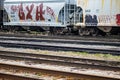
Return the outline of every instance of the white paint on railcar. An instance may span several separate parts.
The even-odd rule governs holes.
[[[66,0],[5,0],[5,2],[14,2],[12,3],[17,2],[34,2],[32,1],[37,2],[50,2],[48,1],[52,2],[54,1],[57,2],[55,1],[60,2],[62,1],[62,2]]]
[[[11,23],[7,22],[4,22],[4,25],[10,25],[17,26],[15,25],[20,26],[18,25],[23,26],[42,26],[42,27],[46,26],[51,27],[49,26],[60,27],[66,27],[66,26],[60,23],[49,22],[45,23],[47,22],[9,22]]]
[[[92,23],[90,24],[94,23],[94,21],[96,22],[97,26],[117,26],[115,27],[120,26],[120,0],[77,0],[77,6],[79,6],[83,9],[84,19],[83,25],[84,23],[84,26],[87,21],[92,21],[87,23]],[[95,21],[94,17],[95,15],[97,19]],[[79,27],[80,25],[82,23],[79,23]]]
[[[6,11],[8,14],[8,15],[10,22],[4,22],[4,25],[19,25],[34,26],[57,26],[61,27],[65,26],[64,21],[64,20],[60,22],[58,20],[60,10],[64,7],[65,3],[64,1],[62,2],[63,1],[57,2],[59,1],[53,2],[47,2],[46,0],[45,4],[44,1],[42,4],[42,0],[38,0],[41,1],[39,2],[37,3],[33,1],[32,3],[32,1],[21,3],[23,2],[18,3],[20,2],[16,2],[14,3],[13,1],[17,1],[18,0],[13,0],[11,1],[13,2],[7,1],[5,2],[5,6],[4,6]],[[24,1],[26,0],[21,0]],[[49,1],[51,0],[48,0]],[[52,0],[53,1],[55,0]]]

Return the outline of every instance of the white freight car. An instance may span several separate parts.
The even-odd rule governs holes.
[[[9,22],[5,22],[4,25],[15,25],[30,26],[62,26],[60,27],[65,26],[65,23],[59,22],[58,23],[58,18],[60,10],[64,7],[65,3],[63,0],[56,1],[52,0],[53,1],[49,0],[6,0],[5,3],[4,7],[6,12],[7,12],[9,20]],[[64,18],[63,21],[65,21]]]
[[[88,35],[93,34],[91,35],[96,35],[101,32],[110,32],[113,28],[117,28],[118,31],[120,27],[120,0],[5,0],[4,5],[4,25],[21,26],[36,26],[52,28],[57,27],[62,28],[64,27],[73,32],[77,30],[80,35]],[[104,35],[103,33],[102,35]]]
[[[105,32],[107,32],[111,31],[112,27],[120,27],[120,0],[77,0],[77,6],[80,6],[83,10],[84,21],[85,22],[76,24],[79,26],[83,25],[84,27],[87,26],[96,26],[96,24],[98,28]]]

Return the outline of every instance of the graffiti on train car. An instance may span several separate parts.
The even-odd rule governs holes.
[[[99,15],[98,18],[99,23],[110,23],[116,20],[116,16],[114,15]]]
[[[43,4],[39,4],[41,5],[37,6],[36,11],[36,21],[40,20],[44,21],[45,19],[43,15],[44,13],[45,15],[45,10],[43,10]]]
[[[44,8],[44,7],[43,3],[42,3],[38,5],[34,5],[34,4],[23,6],[22,2],[20,5],[13,5],[12,4],[11,9],[13,13],[18,12],[18,16],[20,20],[32,20],[40,21],[38,20],[43,21],[45,21],[45,19],[44,15],[46,14],[51,16],[51,18],[52,16],[54,20],[55,19],[55,15],[53,9],[51,7],[47,6]],[[33,9],[35,9],[35,14],[34,16],[33,13]],[[36,18],[34,20],[33,18],[33,16]]]
[[[116,20],[117,25],[119,25],[120,27],[120,14],[117,14],[116,16],[117,22]]]
[[[118,25],[119,27],[120,25],[120,14],[114,15],[98,15],[100,16],[94,15],[88,15],[88,13],[85,17],[85,22],[87,26],[97,26],[98,23],[114,23]]]
[[[120,25],[120,14],[116,14],[118,15],[99,15],[98,18],[98,22],[101,23],[116,23],[119,27]]]
[[[96,15],[90,16],[92,15],[86,15],[85,18],[85,24],[88,26],[97,26],[98,22],[97,17]]]

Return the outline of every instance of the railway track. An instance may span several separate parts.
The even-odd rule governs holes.
[[[16,52],[4,51],[0,51],[0,58],[5,58],[3,57],[7,58],[6,57],[11,59],[12,58],[23,60],[24,59],[25,61],[24,57],[25,58],[32,61],[40,63],[40,61],[48,62],[49,63],[53,63],[51,62],[56,63],[58,63],[56,62],[63,64],[63,61],[66,65],[67,63],[70,64],[71,62],[71,65],[77,64],[83,66],[81,65],[88,64],[86,65],[90,65],[94,66],[92,65],[98,66],[96,65],[104,67],[106,67],[104,66],[109,67],[107,66],[115,68],[118,67],[119,68],[120,66],[120,62],[118,61],[110,61],[102,60],[98,60],[94,59],[96,60],[92,59],[80,58],[69,57],[61,56],[52,55],[38,54],[28,53]]]
[[[18,75],[16,75],[8,73],[0,72],[0,79],[3,80],[43,80],[45,79],[41,79],[29,77]],[[6,66],[5,65],[5,67],[6,67]]]
[[[102,36],[94,37],[89,36],[91,37],[87,36],[82,37],[73,35],[72,36],[68,35],[46,35],[36,34],[22,33],[7,33],[7,34],[3,32],[1,34],[0,32],[0,36],[1,36],[5,37],[3,36],[10,37],[21,37],[34,38],[39,38],[52,39],[62,39],[75,40],[86,40],[99,41],[104,41],[108,42],[106,41],[110,42],[108,41],[113,42],[120,42],[120,36],[113,36],[115,35],[111,36],[107,36],[103,37]]]
[[[109,42],[105,41],[96,41],[88,40],[90,41],[82,40],[74,40],[60,39],[53,39],[39,38],[33,38],[19,37],[10,37],[0,36],[0,40],[11,40],[16,41],[14,40],[23,41],[37,42],[50,42],[63,43],[68,43],[81,44],[86,44],[87,45],[88,44],[95,45],[93,44],[98,45],[102,45],[115,46],[120,46],[120,42],[113,42],[107,41]]]
[[[114,42],[98,41],[93,41],[77,40],[73,40],[53,39],[33,38],[17,37],[0,37],[0,46],[7,47],[16,47],[20,48],[18,47],[29,48],[36,49],[49,50],[53,50],[57,51],[55,50],[70,51],[75,51],[80,52],[78,51],[93,53],[105,53],[115,55],[120,55],[119,52],[120,54],[120,42]]]
[[[65,76],[69,77],[70,75],[73,80],[75,79],[96,80],[119,80],[120,78],[119,76],[119,78],[108,76],[103,75],[103,76],[95,74],[88,74],[77,71],[78,72],[72,71],[68,71],[60,69],[59,70],[42,68],[33,66],[31,65],[40,64],[44,64],[42,63],[46,64],[57,65],[61,66],[60,65],[76,67],[79,69],[80,68],[88,69],[88,68],[92,69],[107,70],[111,70],[117,72],[117,71],[120,72],[120,62],[108,61],[93,60],[87,59],[74,58],[70,57],[56,56],[49,55],[35,54],[28,53],[12,52],[0,51],[0,57],[1,59],[5,59],[5,62],[0,62],[0,71],[1,69],[8,70],[12,71],[16,73],[20,72],[24,73],[28,72],[26,73],[36,73],[36,74],[40,72],[44,74],[52,75],[56,76],[60,76],[60,75],[65,77]],[[2,73],[1,71],[0,76],[2,76],[4,78],[5,75],[9,77],[14,77],[19,76],[17,80],[22,77],[22,78],[27,78],[25,79],[21,79],[24,80],[42,80],[42,78],[31,78],[27,76],[25,77],[25,76],[15,75],[10,74],[6,73]],[[12,62],[17,61],[19,64],[20,65],[15,64],[8,63],[4,63],[8,60],[15,60]],[[19,61],[23,61],[27,63],[28,64],[30,65],[22,65],[21,66]],[[105,64],[107,63],[108,65]],[[112,65],[109,64],[114,64]]]
[[[25,66],[16,65],[6,64],[1,64],[0,62],[0,66],[3,70],[3,67],[6,67],[5,70],[6,68],[13,69],[16,71],[16,70],[20,70],[21,72],[25,72],[30,71],[27,73],[34,73],[41,72],[43,74],[57,76],[61,76],[59,75],[66,77],[64,76],[69,77],[71,76],[71,78],[68,78],[73,80],[76,79],[83,80],[81,79],[90,80],[119,80],[119,78],[115,78],[102,76],[98,76],[85,74],[76,73],[63,71],[54,70],[46,69],[37,68]],[[31,76],[25,77],[27,76],[16,75],[4,73],[0,73],[1,78],[3,75],[3,79],[5,76],[8,77],[8,80],[10,79],[13,80],[17,79],[18,80],[22,80],[20,79],[25,80],[46,80],[43,78],[44,79],[29,77]]]

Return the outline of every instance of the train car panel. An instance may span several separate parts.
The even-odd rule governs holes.
[[[44,2],[38,1],[37,2],[33,1],[34,2],[30,1],[26,1],[24,0],[24,2],[20,1],[22,2],[9,2],[11,1],[5,2],[5,6],[4,7],[6,12],[7,12],[9,20],[9,22],[4,22],[4,25],[19,25],[26,26],[24,25],[29,26],[52,26],[65,27],[65,23],[64,16],[61,17],[63,17],[60,23],[58,20],[58,18],[60,10],[62,9],[65,4],[65,2],[63,1],[50,1],[46,2],[48,1]]]
[[[116,27],[120,26],[120,18],[119,20],[120,14],[120,0],[77,0],[77,6],[79,6],[83,8],[84,20],[84,24],[85,26],[87,22],[88,24],[88,26],[97,26],[95,25],[100,26],[116,26]]]

